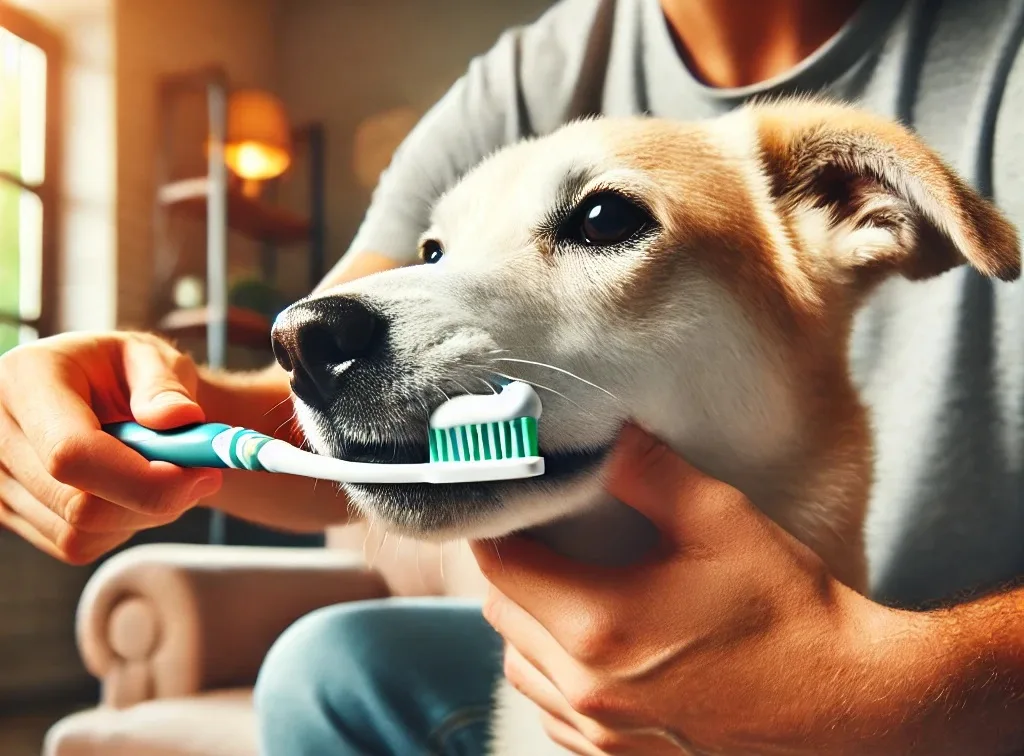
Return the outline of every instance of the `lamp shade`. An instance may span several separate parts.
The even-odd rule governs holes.
[[[274,178],[282,174],[290,166],[292,148],[290,127],[284,106],[278,98],[267,92],[255,89],[243,89],[232,92],[228,98],[227,135],[225,146],[225,161],[230,169],[241,178],[250,181],[260,181]]]

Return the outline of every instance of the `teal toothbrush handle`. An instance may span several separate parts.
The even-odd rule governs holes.
[[[133,422],[123,422],[103,426],[103,429],[150,461],[164,461],[186,468],[226,468],[231,467],[218,456],[213,447],[213,439],[221,433],[231,429],[229,425],[218,423],[196,424],[166,431],[155,431]]]

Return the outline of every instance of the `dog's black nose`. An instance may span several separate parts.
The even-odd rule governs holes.
[[[299,397],[310,403],[319,404],[330,398],[338,388],[343,377],[355,361],[371,356],[384,338],[383,319],[359,300],[348,297],[324,297],[300,302],[288,308],[277,317],[272,330],[272,344],[275,357],[282,368],[291,374],[292,388]]]

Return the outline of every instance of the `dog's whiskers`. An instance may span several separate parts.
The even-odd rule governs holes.
[[[374,555],[368,565],[371,570],[375,567],[376,562],[380,555],[387,541],[389,533],[385,528],[383,535]]]
[[[291,399],[291,393],[283,399],[265,412],[263,416],[265,417],[276,410]]]
[[[496,394],[498,393],[495,387],[489,381],[484,378],[477,377],[477,379],[481,381],[485,386],[491,390],[492,394]]]
[[[497,558],[498,558],[499,564],[504,573],[504,566],[503,562],[498,545],[497,541],[491,541],[493,547]]]
[[[423,417],[428,418],[430,413],[426,402],[422,396],[418,396],[417,399],[418,403],[423,412]]]
[[[421,560],[421,550],[422,542],[416,540],[415,545],[415,560],[417,575],[422,586],[426,586],[426,581],[423,575]]]
[[[361,549],[363,557],[363,561],[368,564],[369,562],[368,551],[367,547],[369,542],[370,536],[375,525],[374,520],[370,517]]]
[[[532,386],[549,392],[558,396],[584,413],[597,417],[597,413],[581,405],[568,397],[564,394],[550,387],[532,381],[528,381],[510,374],[505,373],[481,366],[469,366],[472,367],[478,367],[481,369],[487,370],[493,374],[511,381],[519,381],[528,383]]]
[[[297,409],[293,409],[293,411],[290,416],[279,424],[272,435],[276,437],[283,427],[294,421],[297,417]]]
[[[459,382],[454,380],[451,381],[462,390],[466,395],[472,394],[472,392]]]
[[[442,395],[447,402],[450,398],[447,393],[446,393],[439,387],[436,384],[427,382],[428,387],[436,391]]]
[[[511,362],[530,365],[547,368],[562,373],[604,393],[614,400],[619,401],[618,397],[608,390],[569,371],[550,364],[534,361],[514,358],[500,357],[492,358],[492,362]]]

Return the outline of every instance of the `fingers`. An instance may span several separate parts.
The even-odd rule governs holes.
[[[588,716],[594,716],[594,709],[609,715],[612,702],[595,687],[580,687],[595,680],[591,675],[596,671],[613,669],[621,659],[622,651],[633,642],[628,630],[624,629],[614,605],[593,597],[572,604],[552,597],[533,602],[533,608],[526,609],[492,587],[483,608],[484,617],[516,652],[512,657],[506,657],[506,663],[519,656],[550,680],[574,710]],[[506,674],[515,672],[506,667]]]
[[[599,597],[613,591],[620,580],[627,579],[628,575],[616,575],[614,571],[573,561],[560,556],[541,544],[519,536],[513,536],[497,542],[471,542],[471,549],[482,572],[493,587],[484,615],[504,636],[504,626],[518,624],[515,609],[533,617],[557,637],[569,627],[577,628],[580,616],[589,616]],[[516,608],[505,613],[506,603]]]
[[[162,430],[204,421],[206,415],[196,401],[197,375],[194,367],[188,359],[162,342],[134,339],[126,342],[123,351],[123,370],[129,394],[132,414],[136,421],[150,428]]]
[[[529,699],[542,710],[542,723],[549,737],[555,742],[574,753],[589,756],[611,756],[615,754],[643,754],[652,756],[656,754],[689,755],[696,756],[697,752],[691,745],[671,732],[659,727],[635,727],[622,722],[612,723],[607,720],[599,720],[578,711],[549,679],[512,645],[507,645],[505,652],[504,676],[516,690]]]
[[[192,362],[158,339],[137,335],[126,337],[65,335],[8,353],[0,365],[0,523],[53,556],[76,563],[90,561],[128,539],[134,532],[172,522],[200,499],[213,494],[221,485],[220,470],[187,469],[164,463],[151,463],[101,429],[101,421],[124,419],[131,415],[153,427],[169,427],[203,420],[203,413],[194,400],[198,380]]]
[[[549,676],[560,670],[552,670],[547,666],[565,657],[565,653],[557,642],[541,623],[515,602],[510,600],[497,589],[492,587],[489,592],[483,608],[484,618],[505,640],[524,654],[529,663]]]
[[[513,645],[506,645],[505,651],[504,670],[505,677],[515,689],[532,700],[537,705],[550,714],[566,721],[571,720],[576,714],[561,693],[549,679]]]
[[[51,556],[67,563],[79,565],[87,564],[128,540],[137,531],[128,529],[97,533],[89,532],[68,523],[33,496],[16,481],[4,472],[0,471],[0,524],[19,535],[33,545]],[[111,509],[119,509],[106,502],[97,502]]]
[[[64,561],[76,564],[88,563],[127,540],[137,531],[156,527],[173,522],[205,495],[202,490],[189,494],[172,506],[149,513],[140,513],[61,483],[46,474],[24,437],[10,431],[11,423],[0,423],[0,434],[3,463],[0,467],[0,522],[46,552]],[[18,474],[14,477],[5,465],[10,465]]]
[[[478,564],[492,587],[484,608],[484,616],[500,634],[515,645],[546,674],[561,671],[548,668],[552,659],[568,658],[594,668],[604,667],[632,634],[634,625],[631,616],[633,598],[647,590],[643,581],[650,576],[647,571],[621,570],[577,563],[559,556],[540,544],[516,536],[494,544],[470,543]]]
[[[660,441],[634,425],[627,425],[623,431],[610,461],[606,489],[619,500],[647,517],[673,543],[691,547],[710,546],[729,534],[728,528],[722,528],[722,522],[751,509],[745,497],[735,489],[700,472]]]
[[[52,478],[56,481],[141,513],[164,514],[181,510],[197,498],[210,495],[219,488],[221,477],[219,471],[180,468],[166,463],[151,463],[116,439],[100,429],[98,420],[82,395],[73,390],[73,381],[44,380],[38,392],[27,394],[17,402],[4,402],[11,410],[10,423],[0,416],[0,429],[4,453],[13,455],[7,466],[20,480],[24,469],[27,476]],[[36,460],[33,464],[24,452],[27,447],[34,453]],[[23,446],[16,442],[21,435],[27,443]],[[43,492],[39,492],[44,501],[50,500]]]
[[[200,499],[215,492],[220,486],[220,471],[184,470],[168,464],[152,465],[139,457],[144,478],[130,479],[113,476],[102,458],[89,455],[88,441],[83,441],[76,451],[61,451],[63,461],[49,470],[26,436],[9,415],[0,409],[0,523],[55,558],[74,564],[86,564],[128,540],[135,532],[173,522]],[[115,442],[114,454],[135,453]],[[100,431],[88,431],[93,434],[113,441]]]
[[[610,756],[609,752],[600,750],[592,743],[575,727],[556,716],[545,712],[541,714],[544,729],[553,742],[572,753],[581,756]]]
[[[168,491],[147,491],[139,498],[115,499],[101,507],[95,505],[95,500],[110,499],[122,488],[119,481],[105,481],[99,472],[89,476],[100,478],[98,485],[79,488],[56,479],[50,475],[24,435],[5,412],[0,408],[0,464],[38,500],[44,502],[67,523],[91,531],[114,530],[151,527],[154,519],[165,522],[176,517],[198,499],[211,495],[219,488],[220,482],[217,471],[189,471],[203,474],[191,483]],[[172,474],[177,476],[180,470],[166,464]]]
[[[573,709],[564,696],[547,677],[512,645],[507,645],[505,652],[505,677],[514,688],[528,698],[544,712],[544,726],[549,735],[559,744],[575,753],[591,756],[605,756],[606,752],[595,746],[589,738],[593,737],[602,738],[608,731],[596,722],[581,715]]]
[[[19,514],[15,507],[14,501],[21,496],[27,496],[23,489],[19,491],[16,482],[4,473],[0,473],[0,525],[20,536],[34,546],[47,554],[63,561],[73,561],[64,557],[54,540],[43,533],[41,529]],[[56,516],[50,512],[43,517]]]

